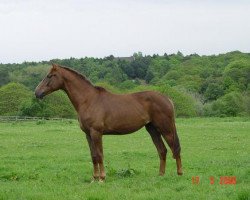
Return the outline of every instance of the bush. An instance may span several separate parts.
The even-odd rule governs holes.
[[[104,88],[109,91],[113,93],[121,93],[121,91],[117,88],[113,86],[106,82],[99,82],[94,85],[99,86]]]
[[[19,113],[21,105],[26,102],[30,102],[32,96],[32,92],[27,88],[23,85],[19,83],[10,83],[6,85],[5,85],[0,88],[0,115],[16,115]]]
[[[138,85],[138,84],[135,83],[135,80],[127,80],[123,82],[118,85],[119,88],[123,90],[125,90],[132,89]]]
[[[215,101],[211,103],[205,105],[205,115],[208,116],[217,116],[221,117],[230,116],[237,116],[244,115],[245,109],[244,100],[243,95],[237,92],[232,92],[228,94],[227,94]]]
[[[24,104],[23,105],[20,110],[21,110],[20,114],[24,116],[28,116],[49,117],[55,117],[70,118],[74,118],[76,115],[75,111],[73,107],[66,94],[61,91],[59,91],[45,97],[43,101],[33,98],[32,101]]]
[[[250,116],[250,93],[246,94],[243,96],[244,105],[245,115]]]
[[[194,98],[193,98],[189,95],[183,91],[180,91],[167,85],[163,85],[159,87],[158,86],[158,91],[168,96],[172,99],[175,106],[176,115],[179,117],[192,117],[197,116],[199,111],[197,110],[199,107]]]

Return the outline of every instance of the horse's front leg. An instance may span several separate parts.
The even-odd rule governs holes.
[[[90,133],[93,155],[92,159],[93,161],[94,167],[94,171],[95,173],[95,169],[96,163],[98,167],[99,165],[99,177],[102,182],[104,180],[106,176],[104,166],[103,159],[103,155],[102,138],[102,133],[98,131],[94,130],[96,129],[92,129],[91,128]],[[98,168],[97,169],[98,171]]]
[[[94,180],[98,180],[99,178],[99,171],[98,164],[96,159],[96,155],[95,157],[93,147],[91,137],[89,134],[86,134],[86,139],[87,139],[90,151],[93,165],[93,178]]]

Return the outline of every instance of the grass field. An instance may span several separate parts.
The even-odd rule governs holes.
[[[148,133],[143,129],[134,134],[119,136],[104,136],[104,149],[107,178],[105,183],[90,183],[92,171],[92,166],[88,146],[84,135],[80,130],[76,121],[68,122],[30,122],[0,123],[0,199],[32,199],[36,200],[43,199],[87,199],[91,200],[104,199],[164,199],[250,199],[250,118],[194,118],[192,119],[177,119],[177,128],[182,147],[182,155],[184,175],[180,177],[176,175],[176,164],[170,152],[168,152],[166,173],[164,177],[158,177],[159,158]],[[220,176],[235,176],[237,180],[236,184],[220,184]],[[199,177],[199,183],[195,185],[192,181],[192,177]],[[210,176],[214,177],[214,184],[210,183]]]

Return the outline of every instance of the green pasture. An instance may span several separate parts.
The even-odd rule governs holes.
[[[107,178],[105,183],[90,183],[92,172],[92,164],[85,136],[80,130],[77,121],[66,122],[58,121],[41,121],[0,123],[0,199],[27,199],[42,200],[53,199],[57,200],[64,199],[86,199],[90,200],[105,199],[113,199],[117,200],[124,199],[132,200],[137,199],[157,199],[161,200],[170,199],[243,199],[250,199],[250,118],[194,118],[190,119],[177,119],[177,128],[182,148],[182,155],[184,176],[177,176],[175,162],[170,151],[168,151],[166,173],[164,177],[158,177],[159,158],[148,133],[143,129],[133,134],[121,136],[104,136],[104,149]],[[219,183],[222,176],[235,176],[237,181],[235,185]],[[195,184],[191,181],[193,177],[199,177],[199,183]],[[214,184],[210,184],[211,176],[215,180]]]

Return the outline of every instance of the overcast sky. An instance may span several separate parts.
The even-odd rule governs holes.
[[[11,63],[16,62],[49,60],[54,58],[85,57],[104,57],[109,55],[120,56],[129,56],[136,52],[140,51],[144,54],[153,54],[176,53],[178,50],[185,54],[197,53],[203,55],[217,54],[235,50],[239,50],[243,52],[250,52],[250,0],[157,0],[61,0],[0,0],[0,63]]]

